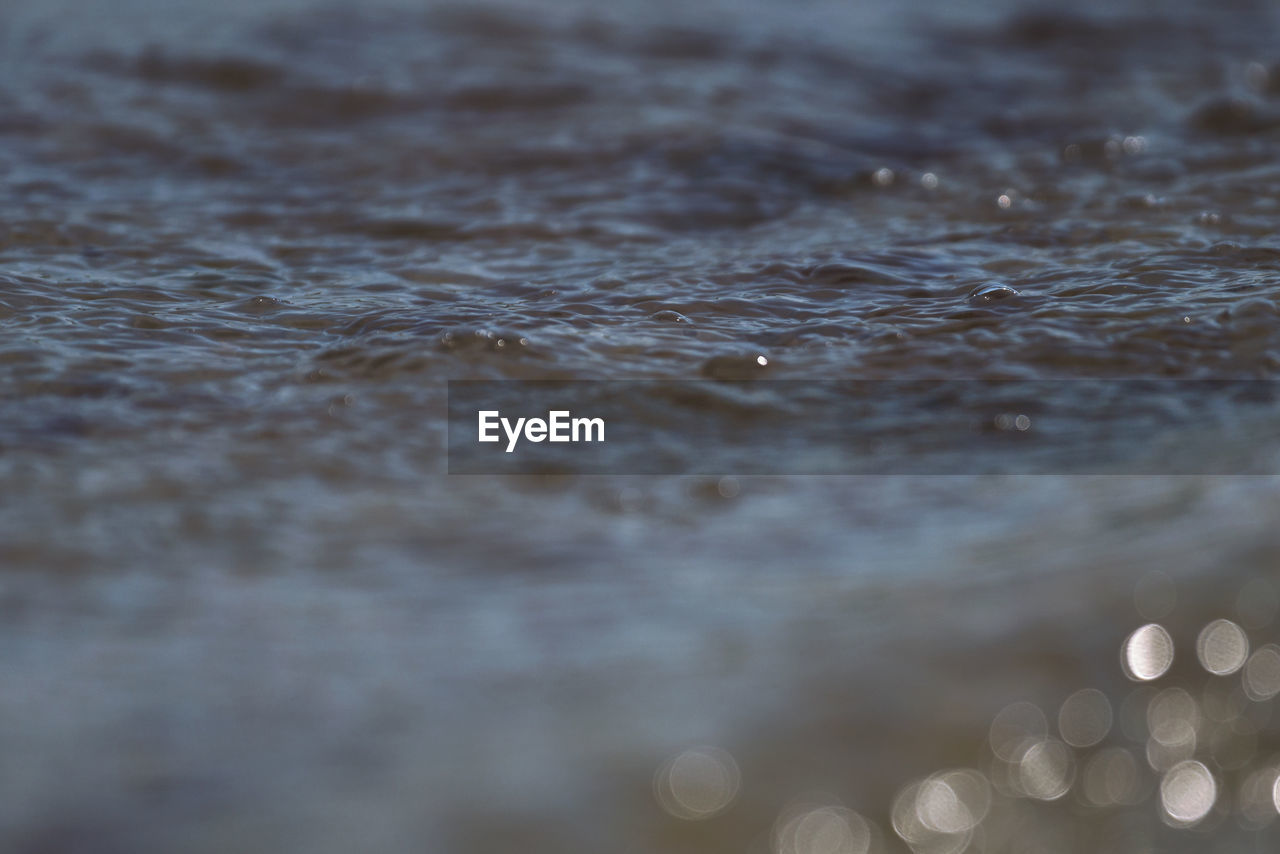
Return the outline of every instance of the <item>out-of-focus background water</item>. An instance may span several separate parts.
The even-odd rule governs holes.
[[[16,852],[750,852],[754,854],[1273,851],[1280,767],[1277,481],[1248,477],[452,478],[443,473],[446,379],[699,378],[758,374],[770,378],[1273,377],[1279,365],[1280,11],[1263,0],[726,2],[653,0],[406,3],[11,0],[0,4],[0,849]],[[1264,418],[1256,452],[1280,451]]]

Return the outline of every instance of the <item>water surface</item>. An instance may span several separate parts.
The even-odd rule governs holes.
[[[758,852],[975,851],[1263,851],[1275,842],[1273,705],[1241,673],[1208,674],[1195,641],[1213,618],[1243,626],[1255,655],[1274,635],[1278,494],[1270,477],[462,478],[443,474],[446,379],[1270,378],[1276,373],[1280,95],[1277,12],[1266,2],[915,3],[537,2],[328,4],[304,0],[220,4],[64,1],[0,7],[0,270],[0,838],[14,851]],[[1121,668],[1124,639],[1150,621],[1171,632],[1175,665],[1143,690]],[[1081,688],[1099,689],[1116,722],[1100,745],[1068,745],[1058,710]],[[991,721],[1019,701],[1044,712],[1043,733],[1021,705],[1004,717],[1031,740],[1015,751]],[[1253,417],[1259,456],[1280,453],[1271,414]],[[1215,436],[1187,433],[1181,453],[1213,452]]]

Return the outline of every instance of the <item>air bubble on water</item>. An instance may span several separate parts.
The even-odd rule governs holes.
[[[886,168],[879,168],[872,174],[872,179],[876,186],[883,187],[889,186],[894,182],[895,176],[893,170]]]
[[[930,190],[936,189],[940,183],[938,177],[935,173],[927,172],[922,175],[920,180],[921,184],[925,189]]]
[[[719,479],[717,483],[717,492],[723,498],[729,499],[737,497],[741,490],[741,485],[737,478],[730,476],[726,476]]]
[[[1011,431],[1026,432],[1032,427],[1032,419],[1027,414],[1011,413],[1001,413],[993,418],[993,423],[996,428],[1001,431]]]
[[[1009,286],[1001,284],[987,284],[974,289],[967,295],[967,301],[974,305],[984,305],[1003,300],[1020,295],[1018,291]]]

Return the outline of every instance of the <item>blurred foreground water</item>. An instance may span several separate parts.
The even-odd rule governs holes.
[[[1272,377],[1279,365],[1280,85],[1277,12],[1269,2],[1088,2],[1050,8],[1007,2],[552,2],[448,4],[57,2],[0,6],[0,849],[19,852],[757,852],[761,854],[1268,851],[1276,847],[1280,765],[1277,480],[1264,477],[447,477],[443,452],[446,379]],[[1274,458],[1280,418],[1248,413],[1256,444],[1229,450]],[[1213,434],[1180,436],[1182,455],[1221,453]]]

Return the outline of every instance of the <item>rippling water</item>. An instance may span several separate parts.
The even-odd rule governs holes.
[[[1276,602],[1280,499],[1274,478],[862,477],[858,478],[452,477],[443,474],[446,379],[1272,378],[1279,367],[1280,13],[1270,2],[940,2],[736,2],[228,3],[0,4],[0,847],[19,852],[281,851],[654,852],[1264,851],[1275,845],[1280,737]],[[1280,454],[1276,414],[1249,414],[1259,456]],[[1188,431],[1182,453],[1218,451],[1214,436]]]

